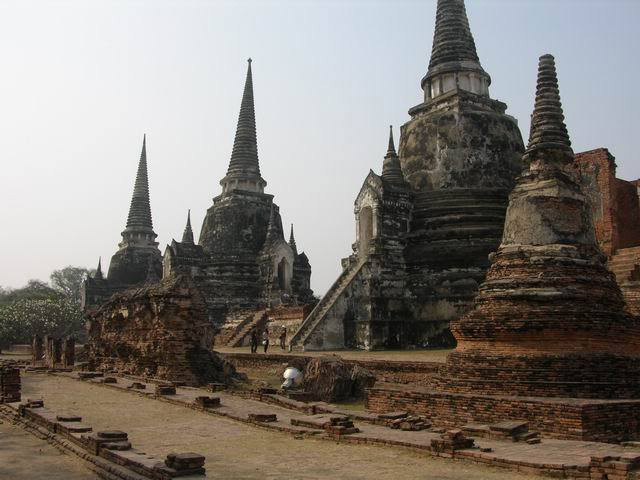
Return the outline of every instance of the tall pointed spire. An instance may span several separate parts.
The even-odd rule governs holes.
[[[438,0],[436,16],[436,25],[434,35],[431,58],[429,66],[430,69],[450,62],[458,62],[467,61],[479,63],[474,39],[470,29],[464,0]]]
[[[126,226],[128,230],[132,228],[153,231],[149,194],[149,189],[147,167],[146,144],[146,134],[143,138],[143,143],[131,202]]]
[[[190,216],[190,210],[189,208],[188,213],[187,221],[183,234],[182,239],[182,243],[190,244],[194,244],[194,237],[191,225]]]
[[[525,158],[531,159],[536,156],[536,152],[553,150],[565,153],[561,156],[569,161],[573,161],[573,151],[564,118],[558,83],[555,60],[552,55],[547,54],[540,57],[539,62],[536,95],[534,111],[531,120],[531,126],[529,144],[525,153]],[[546,160],[550,157],[545,155]]]
[[[297,256],[297,247],[294,236],[293,222],[291,225],[290,233],[289,244],[292,249]]]
[[[248,65],[244,89],[233,147],[232,153],[226,176],[221,182],[226,191],[230,186],[241,189],[262,191],[266,183],[261,177],[258,156],[252,73],[251,64],[252,60],[248,58]],[[229,183],[232,179],[236,182],[232,185]]]
[[[480,63],[475,43],[469,24],[464,0],[438,0],[431,58],[427,75],[422,79],[422,85],[427,98],[433,98],[454,88],[459,88],[483,95],[488,95],[488,86],[491,82],[489,75],[485,72]],[[447,77],[433,78],[444,74],[454,74]],[[458,78],[458,73],[462,72],[468,73]],[[434,92],[431,92],[433,80],[437,80],[433,85]]]
[[[101,257],[99,257],[99,261],[97,266],[96,271],[94,275],[94,279],[97,279],[101,280],[104,278],[101,266]]]
[[[404,178],[398,156],[395,149],[392,126],[390,126],[389,140],[387,153],[384,158],[382,176],[383,181],[397,185],[404,184]]]

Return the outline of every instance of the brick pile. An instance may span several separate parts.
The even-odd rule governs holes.
[[[408,412],[392,412],[378,415],[378,420],[385,425],[393,429],[399,429],[405,431],[420,431],[431,427],[431,423],[426,416],[418,415],[409,415]]]
[[[454,430],[449,430],[439,436],[440,438],[431,440],[431,447],[433,451],[440,453],[452,453],[456,451],[471,448],[474,446],[474,439],[466,437],[462,431],[458,429],[452,429]]]
[[[164,473],[170,478],[181,476],[194,475],[204,475],[205,473],[204,465],[205,461],[205,456],[190,452],[179,454],[172,453],[168,455],[165,461],[165,466],[160,466],[156,467],[157,471]]]
[[[202,409],[211,408],[215,408],[221,406],[221,401],[219,397],[201,396],[195,397],[194,404]]]
[[[259,413],[249,413],[248,416],[248,420],[259,423],[267,423],[276,422],[277,420],[277,415],[275,414]]]
[[[360,430],[354,426],[353,422],[347,415],[325,414],[317,414],[308,417],[291,419],[291,425],[296,426],[304,427],[312,429],[321,429],[332,435],[338,436],[359,433]]]
[[[21,384],[20,371],[16,364],[12,362],[0,362],[0,403],[4,403],[19,402],[21,399]]]
[[[128,290],[113,296],[97,310],[90,313],[88,351],[89,368],[104,371],[117,371],[122,373],[192,386],[204,385],[209,382],[229,382],[236,376],[234,367],[210,349],[212,342],[212,326],[206,315],[204,299],[190,277],[179,275],[159,283],[148,285],[142,288]]]
[[[630,478],[638,478],[632,472],[637,470],[640,465],[640,456],[632,454],[624,456],[591,456],[589,471],[591,480],[627,480]]]
[[[154,392],[156,396],[161,395],[175,395],[176,393],[176,388],[174,385],[170,384],[157,384],[155,387]]]

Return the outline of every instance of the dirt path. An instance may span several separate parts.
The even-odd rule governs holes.
[[[93,474],[80,464],[78,460],[74,457],[63,454],[47,443],[28,433],[21,428],[13,425],[6,421],[0,419],[0,479],[21,480],[43,479],[52,480],[95,480],[99,478]]]
[[[393,448],[340,444],[317,440],[297,440],[289,435],[266,431],[225,419],[209,416],[174,405],[69,379],[44,375],[24,375],[23,380],[23,397],[43,397],[48,408],[54,411],[76,413],[84,417],[83,421],[98,429],[116,428],[127,431],[134,446],[154,455],[164,455],[173,451],[194,451],[207,456],[207,469],[211,477],[230,479],[272,479],[293,478],[303,480],[319,479],[370,480],[426,479],[431,480],[527,480],[541,477],[519,475],[513,472],[429,457],[423,454]]]

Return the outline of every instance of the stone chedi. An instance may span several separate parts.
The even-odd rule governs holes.
[[[405,257],[407,263],[408,287],[414,300],[410,305],[417,337],[427,339],[430,334],[447,329],[449,322],[468,310],[489,265],[487,257],[500,243],[509,193],[514,186],[515,178],[521,171],[521,158],[524,147],[517,121],[505,113],[507,105],[489,97],[490,76],[480,65],[463,0],[438,0],[435,31],[429,69],[421,83],[425,101],[409,110],[411,120],[402,126],[399,153],[402,170],[415,195]]]
[[[153,229],[149,193],[149,186],[147,168],[146,134],[143,139],[143,143],[128,216],[125,229],[122,233],[122,239],[117,252],[112,256],[106,279],[103,274],[100,260],[94,277],[86,280],[83,289],[83,307],[93,309],[114,293],[136,286],[141,285],[150,280],[158,280],[162,274],[162,258],[161,253],[155,240],[157,236]]]
[[[606,268],[603,255],[596,241],[590,208],[575,170],[574,157],[564,121],[553,56],[547,55],[540,58],[537,92],[529,145],[524,156],[528,169],[519,179],[510,197],[502,244],[492,258],[492,265],[480,290],[473,310],[452,324],[452,330],[458,341],[458,348],[449,356],[442,383],[455,391],[464,392],[593,398],[640,398],[640,370],[638,366],[640,335],[639,322],[625,313],[622,295],[613,275]]]
[[[305,253],[298,253],[292,231],[290,243],[285,240],[279,208],[273,201],[273,196],[264,192],[267,183],[261,176],[258,155],[251,60],[249,60],[247,73],[230,163],[226,175],[220,182],[222,193],[215,197],[204,219],[198,244],[195,244],[189,215],[181,243],[174,240],[166,249],[163,261],[165,278],[184,273],[193,277],[205,300],[209,317],[217,327],[221,327],[228,312],[235,309],[254,309],[283,304],[306,303],[313,300],[310,285],[311,266]]]
[[[450,325],[458,343],[428,388],[414,389],[395,386],[375,386],[367,398],[368,408],[376,411],[403,410],[428,414],[434,423],[458,425],[527,420],[532,427],[552,437],[613,442],[637,438],[640,431],[640,366],[640,325],[638,319],[625,313],[621,291],[605,264],[605,258],[596,241],[591,210],[579,179],[561,105],[554,59],[550,54],[540,58],[537,91],[529,144],[524,157],[526,168],[511,193],[501,245],[491,257],[492,264],[480,288],[473,309]]]
[[[448,323],[468,310],[489,265],[487,257],[500,243],[509,192],[521,170],[521,158],[524,147],[516,120],[505,113],[506,105],[489,97],[490,76],[481,67],[469,25],[463,0],[439,0],[431,60],[422,84],[424,102],[408,111],[412,118],[401,129],[399,156],[391,144],[384,161],[382,177],[370,171],[355,201],[357,236],[352,255],[343,261],[344,271],[294,337],[293,345],[307,350],[352,347],[368,349],[413,346],[453,344]]]

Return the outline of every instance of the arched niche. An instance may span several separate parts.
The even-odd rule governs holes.
[[[284,257],[277,263],[277,272],[276,277],[278,288],[283,291],[289,291],[291,284],[291,268],[287,259]]]
[[[366,206],[361,208],[358,214],[358,223],[359,251],[365,256],[368,252],[370,242],[374,236],[374,221],[373,208],[370,206]]]

